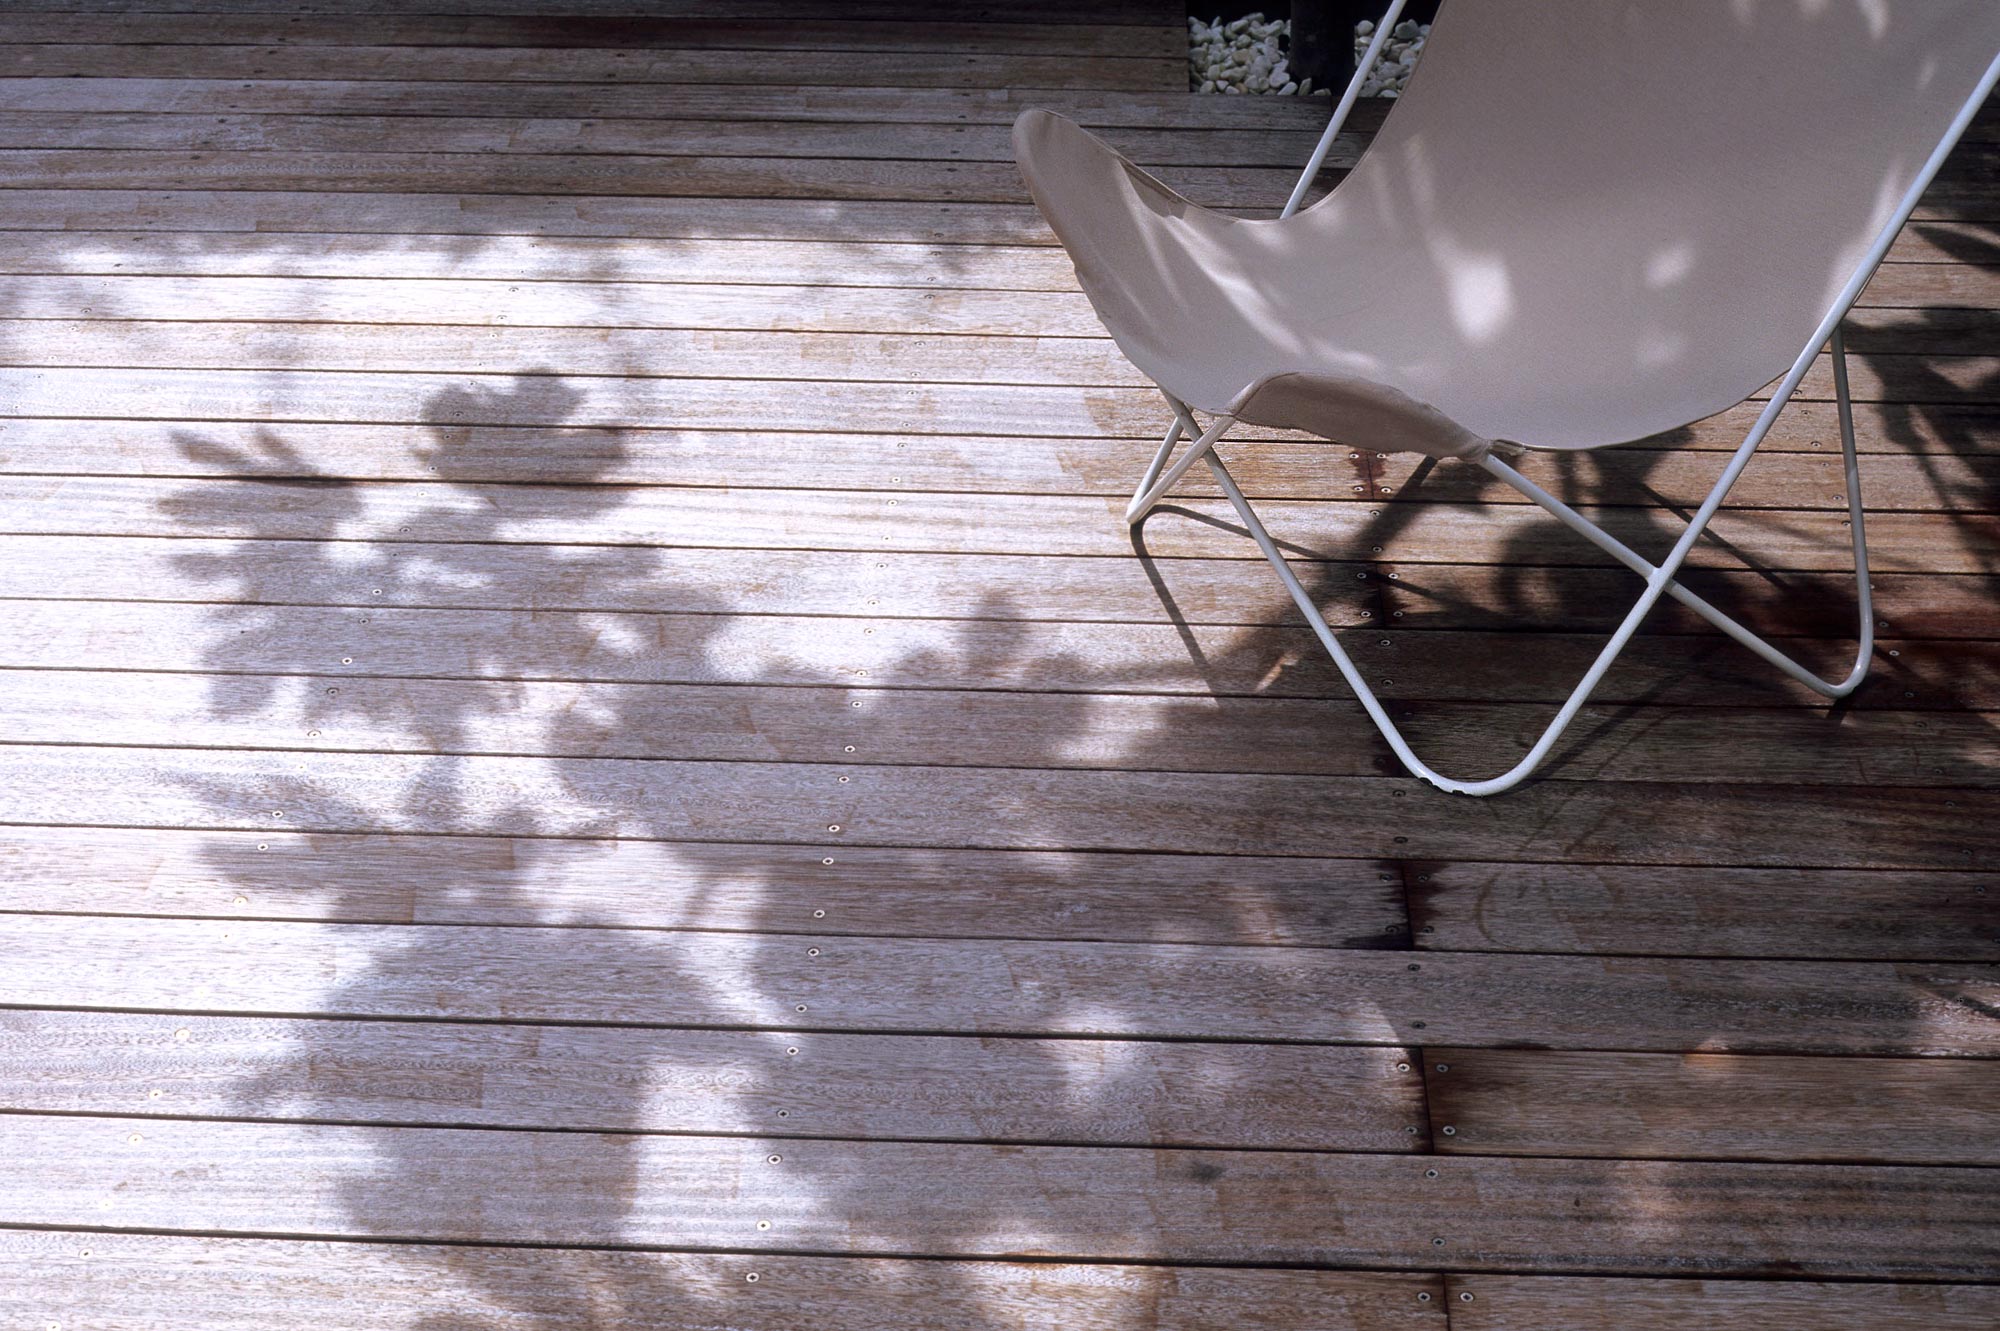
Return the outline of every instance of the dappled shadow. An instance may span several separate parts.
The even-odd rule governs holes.
[[[1410,948],[1404,866],[1437,855],[1423,814],[1389,840],[1346,786],[1314,787],[1295,814],[1284,778],[1396,773],[1260,563],[1159,552],[1142,529],[1104,558],[885,553],[894,515],[831,532],[814,512],[756,509],[724,487],[742,469],[779,488],[840,482],[858,505],[897,490],[907,466],[832,433],[791,452],[765,438],[849,397],[854,420],[898,420],[874,388],[793,389],[751,380],[717,398],[758,432],[706,441],[684,428],[673,390],[620,396],[627,380],[705,377],[642,339],[604,340],[583,361],[524,351],[560,297],[491,276],[463,281],[448,308],[531,329],[476,371],[385,339],[372,354],[431,374],[342,399],[354,422],[324,424],[331,374],[281,401],[235,397],[174,436],[184,474],[219,478],[171,487],[151,514],[177,549],[165,565],[206,601],[191,653],[211,692],[190,749],[233,749],[232,765],[184,767],[176,790],[222,829],[202,834],[202,866],[259,916],[294,920],[325,984],[229,1094],[224,1116],[348,1125],[360,1144],[321,1174],[348,1237],[465,1242],[393,1251],[439,1293],[417,1325],[449,1331],[506,1323],[607,1328],[742,1317],[747,1281],[835,1326],[893,1285],[921,1324],[1016,1326],[1022,1298],[1096,1301],[1107,1324],[1141,1324],[1202,1280],[1161,1267],[1093,1271],[1082,1293],[1054,1272],[933,1262],[843,1275],[798,1253],[1011,1254],[1355,1265],[1340,1234],[1267,1241],[1246,1202],[1304,1163],[1243,1163],[1213,1147],[1387,1155],[1431,1144],[1405,1051],[1425,1039],[1399,957],[1329,993],[1325,956]],[[1466,722],[1499,718],[1498,748],[1528,724],[1501,706],[1553,703],[1562,672],[1515,664],[1501,649],[1577,660],[1633,580],[1556,562],[1525,532],[1471,562],[1422,544],[1436,473],[1296,534],[1303,575],[1417,736],[1472,764],[1490,750]],[[1796,701],[1664,616],[1607,704],[1793,705]],[[442,240],[417,266],[640,283],[657,248],[528,245],[489,236]],[[163,239],[164,266],[214,255],[385,274],[403,242],[259,237],[254,245]],[[1779,632],[1838,634],[1799,594],[1841,580],[1768,567],[1715,586]],[[1614,472],[1564,458],[1556,481],[1572,501],[1634,508],[1676,496],[1646,463]],[[804,232],[918,216],[855,202],[788,212]],[[575,213],[611,235],[640,234],[663,213],[642,197]],[[1550,769],[1571,778],[1626,718],[1594,715]],[[608,330],[644,328],[671,290],[592,305]],[[1152,520],[1240,535],[1213,498],[1174,504]],[[272,318],[352,320],[368,303],[321,305],[290,290]],[[273,377],[329,366],[278,340],[258,347]],[[952,285],[983,286],[971,252],[920,256]],[[1262,854],[1261,835],[1312,820],[1310,853]],[[1256,1309],[1223,1300],[1189,1315],[1197,1325],[1257,1325]],[[1919,1038],[1926,1015],[1913,1001],[1872,1019]],[[1221,1199],[1222,1231],[1181,1220],[1188,1202]],[[731,237],[737,224],[678,209],[681,229]],[[646,487],[689,487],[694,505],[655,507]],[[1526,619],[1544,632],[1505,640],[1478,630]],[[398,314],[417,329],[446,307],[417,300]],[[1555,782],[1518,808],[1561,810]],[[1064,462],[1065,490],[1102,489]],[[1397,782],[1395,800],[1444,798]]]

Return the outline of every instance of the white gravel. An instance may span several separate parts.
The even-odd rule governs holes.
[[[1227,94],[1332,95],[1333,89],[1314,88],[1310,79],[1294,80],[1285,62],[1291,27],[1289,19],[1266,19],[1260,12],[1227,22],[1189,19],[1191,91]],[[1393,98],[1399,95],[1417,61],[1431,26],[1405,21],[1393,28],[1380,60],[1361,89],[1362,96]],[[1356,24],[1355,47],[1357,62],[1364,53],[1376,26],[1371,20]]]

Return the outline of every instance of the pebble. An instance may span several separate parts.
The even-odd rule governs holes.
[[[1189,19],[1190,89],[1203,93],[1331,96],[1335,89],[1314,88],[1310,79],[1293,80],[1284,54],[1290,40],[1290,20],[1265,18],[1260,12],[1230,21]],[[1392,29],[1377,64],[1361,88],[1361,96],[1396,98],[1404,88],[1431,28],[1406,20]],[[1361,21],[1354,30],[1357,62],[1364,54],[1376,27],[1372,21]]]

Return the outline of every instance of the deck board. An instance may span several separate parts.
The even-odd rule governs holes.
[[[1162,424],[1159,402],[1106,338],[1013,168],[1007,125],[1028,104],[1068,113],[1201,202],[1269,217],[1320,129],[1325,100],[1186,95],[1181,8],[1150,0],[1000,5],[722,0],[35,0],[0,19],[0,1065],[0,1322],[69,1326],[646,1328],[1481,1329],[1779,1325],[1982,1330],[1996,1318],[2000,1029],[2000,113],[1984,110],[1848,321],[1881,650],[1866,687],[1833,709],[1672,607],[1651,617],[1542,778],[1498,802],[1457,801],[1403,777],[1205,479],[1133,537],[1117,513]],[[1420,751],[1453,768],[1504,767],[1584,669],[1638,582],[1475,475],[1249,430],[1231,460]],[[1854,631],[1831,377],[1822,358],[1698,552],[1687,583],[1829,668]],[[1756,399],[1668,436],[1527,471],[1642,549],[1662,548],[1761,405]],[[1384,121],[1371,102],[1334,147],[1328,186]]]

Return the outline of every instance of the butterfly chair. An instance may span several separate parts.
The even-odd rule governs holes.
[[[1203,461],[1374,722],[1410,773],[1449,791],[1486,796],[1512,787],[1542,762],[1659,598],[1669,595],[1790,676],[1835,699],[1856,689],[1871,662],[1873,625],[1849,389],[1839,325],[2000,73],[2000,1],[1979,0],[1446,0],[1403,97],[1360,162],[1325,199],[1299,207],[1401,10],[1392,4],[1280,218],[1246,221],[1194,205],[1069,121],[1041,109],[1023,113],[1013,130],[1017,159],[1037,204],[1070,256],[1083,289],[1121,351],[1164,392],[1174,417],[1125,514],[1137,525],[1196,461]],[[1237,423],[1305,431],[1359,450],[1412,452],[1483,468],[1642,577],[1644,590],[1543,734],[1516,766],[1489,780],[1453,780],[1415,757],[1217,454],[1217,442]],[[1831,350],[1858,588],[1860,645],[1850,674],[1826,681],[1674,580],[1687,555],[1823,347]],[[1664,560],[1647,560],[1510,466],[1526,450],[1581,451],[1658,435],[1735,406],[1775,379],[1777,388]]]

